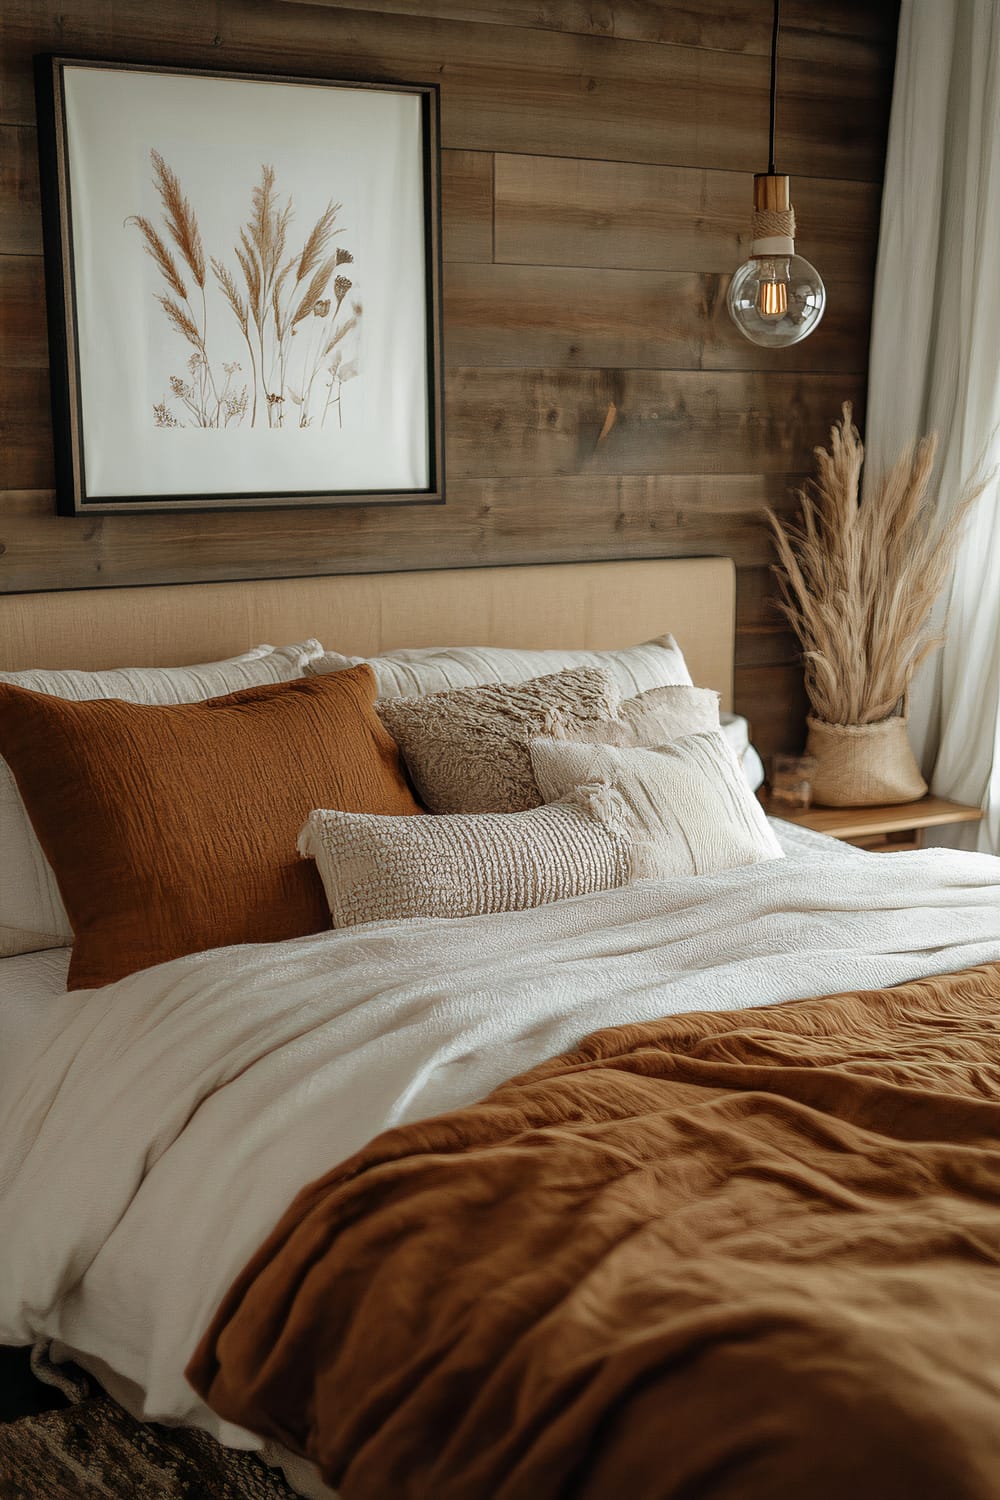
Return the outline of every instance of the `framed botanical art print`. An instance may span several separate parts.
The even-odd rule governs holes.
[[[201,71],[48,57],[36,59],[58,505],[63,514],[373,503],[439,503],[444,499],[441,370],[438,99],[436,86],[350,82]]]

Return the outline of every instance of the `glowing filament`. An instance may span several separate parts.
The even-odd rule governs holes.
[[[757,293],[756,304],[757,311],[762,318],[778,318],[784,316],[787,311],[787,284],[783,281],[762,280],[759,284]]]

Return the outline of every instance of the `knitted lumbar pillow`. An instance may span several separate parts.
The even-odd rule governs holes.
[[[416,917],[454,918],[523,910],[562,899],[620,887],[629,881],[632,861],[618,806],[599,796],[594,806],[583,790],[562,802],[512,814],[459,814],[420,818],[384,817],[314,809],[299,837],[299,853],[315,861],[325,889],[333,927]]]

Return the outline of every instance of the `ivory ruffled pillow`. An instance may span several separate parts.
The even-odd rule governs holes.
[[[738,760],[750,790],[755,791],[764,781],[763,766],[749,739],[749,726],[745,718],[719,711],[719,695],[711,690],[683,685],[672,685],[648,690],[621,703],[617,720],[603,725],[567,727],[554,720],[551,730],[552,735],[581,743],[603,743],[624,748],[655,748],[685,735],[721,729]]]
[[[659,878],[706,874],[780,857],[784,855],[722,732],[714,731],[684,737],[655,750],[579,744],[540,736],[531,740],[530,755],[536,781],[547,802],[572,795],[576,789],[599,782],[619,801],[630,846],[632,878]]]
[[[495,684],[416,697],[396,697],[377,702],[377,713],[399,746],[420,801],[433,813],[519,812],[538,806],[542,801],[532,770],[528,741],[558,724],[566,733],[616,720],[621,693],[608,672],[580,667],[516,684]]]
[[[620,820],[606,816],[606,800],[599,799],[593,809],[586,794],[573,793],[566,801],[513,814],[488,813],[417,818],[381,817],[314,809],[299,837],[299,853],[316,861],[335,928],[375,921],[420,917],[453,918],[529,909],[561,899],[619,887],[629,882],[632,863],[629,842]]]
[[[719,695],[715,691],[686,685],[671,685],[650,689],[622,702],[614,719],[601,722],[564,722],[558,712],[552,715],[550,732],[554,737],[578,743],[606,744],[623,748],[654,748],[685,735],[718,729],[720,724]]]

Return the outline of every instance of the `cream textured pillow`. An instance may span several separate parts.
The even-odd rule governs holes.
[[[624,694],[631,696],[662,685],[692,683],[681,649],[669,634],[645,643],[620,650],[524,650],[494,647],[434,647],[396,650],[368,660],[375,674],[380,697],[415,696],[494,683],[515,683],[579,666],[609,671]],[[354,666],[365,660],[329,652],[310,664],[307,675],[318,675]]]
[[[607,672],[580,667],[518,684],[497,684],[417,697],[393,697],[376,704],[379,715],[400,749],[420,801],[433,813],[519,812],[542,803],[532,770],[528,740],[549,730],[556,720],[567,729],[617,719],[620,691]]]
[[[722,732],[716,731],[684,737],[656,750],[574,744],[548,737],[532,739],[530,753],[537,782],[547,802],[565,798],[583,784],[602,783],[622,802],[632,848],[632,878],[662,878],[705,874],[782,857],[782,850],[760,806],[747,785],[741,769]]]
[[[549,732],[554,736],[578,743],[606,744],[623,748],[656,748],[684,735],[720,729],[735,754],[750,790],[755,792],[765,779],[763,765],[749,738],[749,725],[745,718],[729,713],[719,713],[719,695],[711,690],[679,685],[651,689],[621,703],[617,720],[598,725],[576,726],[570,731],[554,715]]]
[[[34,669],[0,674],[0,682],[77,702],[113,698],[130,702],[157,705],[201,701],[250,688],[302,678],[306,664],[323,654],[321,644],[311,640],[278,649],[263,644],[239,656],[208,664],[161,668],[126,668],[96,672]],[[49,865],[41,849],[8,766],[0,758],[0,957],[71,944],[73,933]]]
[[[451,918],[523,910],[569,897],[620,887],[628,882],[631,862],[627,841],[622,832],[591,811],[570,801],[514,814],[489,813],[416,818],[392,817],[313,810],[299,838],[299,853],[315,860],[326,894],[334,927],[417,917]]]
[[[677,685],[654,688],[621,702],[616,720],[600,723],[578,722],[566,725],[557,713],[552,715],[550,732],[553,737],[578,743],[605,744],[626,748],[646,747],[653,748],[685,735],[718,729],[720,724],[719,696],[714,690]]]

